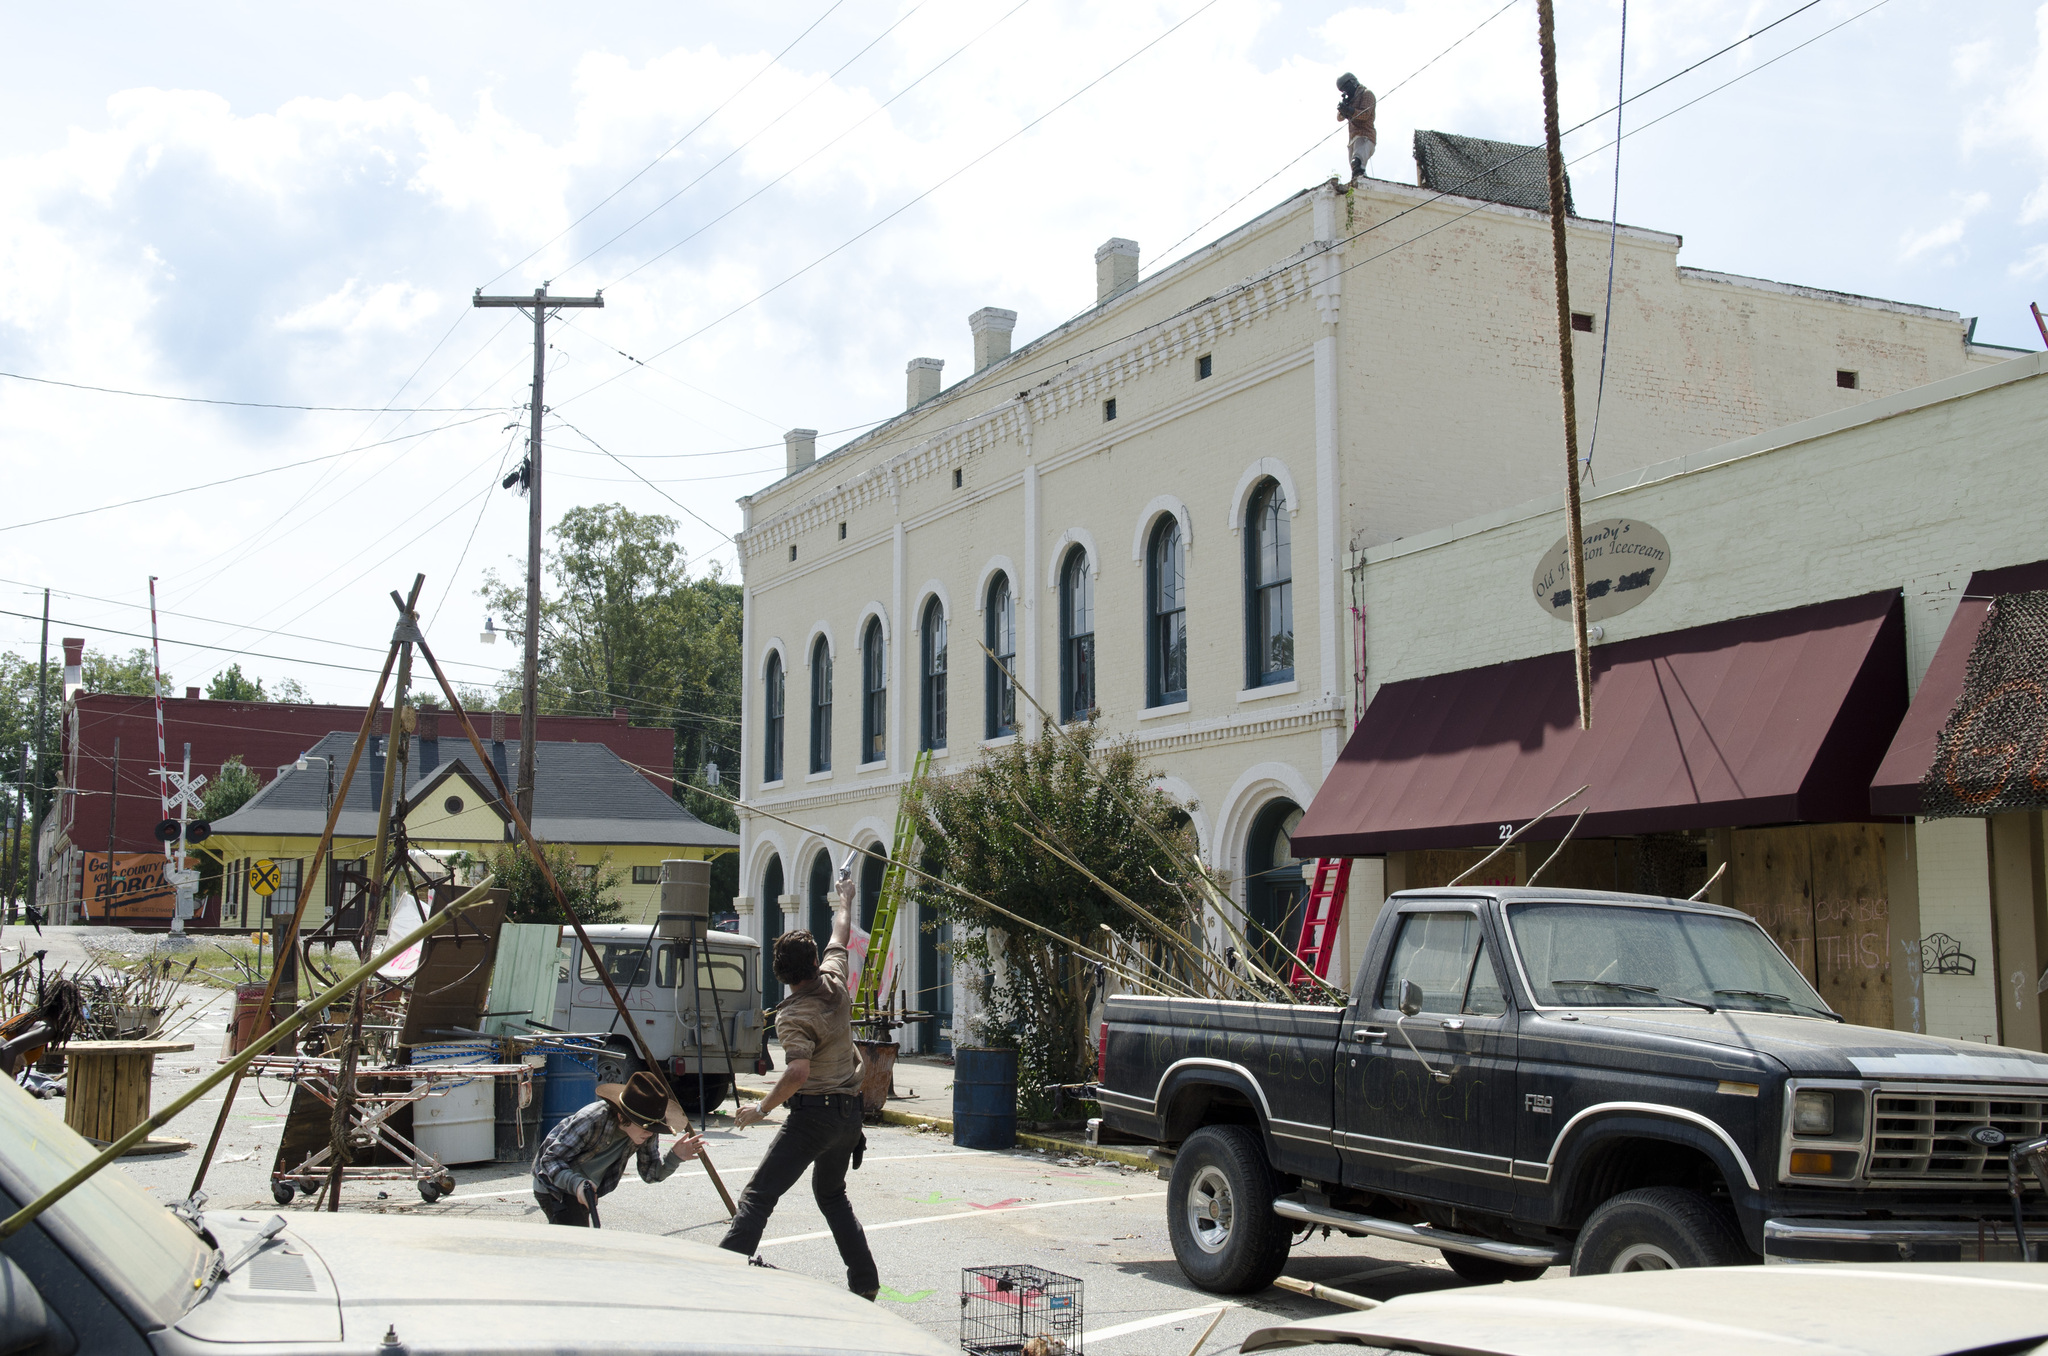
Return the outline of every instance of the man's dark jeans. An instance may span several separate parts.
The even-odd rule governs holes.
[[[848,1287],[854,1293],[872,1297],[880,1285],[876,1266],[845,1189],[850,1159],[862,1136],[862,1104],[858,1094],[823,1097],[799,1095],[789,1102],[784,1122],[741,1197],[736,1215],[720,1246],[745,1255],[754,1255],[771,1214],[782,1195],[811,1167],[815,1202],[827,1221],[847,1271]]]

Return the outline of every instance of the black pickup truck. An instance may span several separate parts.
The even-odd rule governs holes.
[[[1529,1279],[1566,1260],[1577,1273],[1800,1260],[2021,1260],[2008,1180],[2016,1146],[2027,1236],[2048,1241],[2048,1055],[1844,1024],[1748,915],[1703,903],[1595,892],[1487,888],[1403,892],[1387,900],[1346,1007],[1122,996],[1109,1000],[1098,1090],[1103,1139],[1151,1144],[1169,1182],[1168,1223],[1179,1266],[1198,1287],[1230,1294],[1264,1288],[1283,1268],[1296,1232],[1321,1227],[1438,1247],[1459,1274],[1474,1280]]]

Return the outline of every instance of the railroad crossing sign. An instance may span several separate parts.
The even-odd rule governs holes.
[[[249,880],[251,891],[261,896],[271,896],[281,885],[281,874],[277,863],[270,859],[259,859],[250,867]]]
[[[166,810],[173,811],[183,808],[198,812],[202,807],[203,801],[200,790],[208,780],[203,774],[195,776],[166,769],[159,772],[166,785]]]

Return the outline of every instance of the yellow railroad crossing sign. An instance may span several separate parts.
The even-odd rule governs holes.
[[[259,859],[252,864],[249,874],[249,882],[252,892],[262,896],[269,896],[277,890],[281,883],[281,873],[276,862],[269,859]]]

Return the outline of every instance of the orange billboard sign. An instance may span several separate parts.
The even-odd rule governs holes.
[[[168,920],[174,916],[176,892],[166,873],[172,863],[160,853],[113,854],[113,871],[109,873],[107,853],[85,855],[85,913],[88,918],[99,922],[118,923],[130,920]]]

